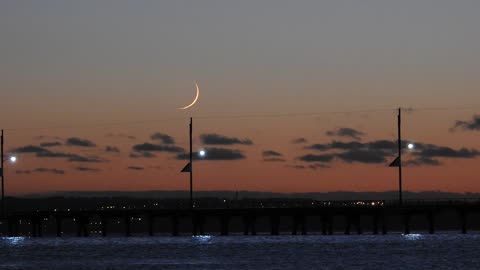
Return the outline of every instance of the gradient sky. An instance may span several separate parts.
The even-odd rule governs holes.
[[[407,153],[407,159],[422,163],[406,167],[404,185],[407,190],[436,190],[462,192],[480,192],[478,158],[480,123],[472,122],[480,112],[480,1],[415,0],[257,1],[30,1],[6,0],[0,2],[0,127],[5,129],[6,150],[16,150],[20,161],[6,166],[7,195],[68,190],[176,190],[188,188],[188,175],[178,173],[187,162],[176,157],[181,153],[148,151],[154,158],[133,158],[129,155],[144,155],[146,151],[134,151],[133,146],[145,143],[166,146],[164,141],[151,139],[152,134],[159,132],[174,137],[174,146],[188,149],[188,117],[194,117],[194,150],[213,147],[241,151],[244,159],[195,162],[195,189],[200,190],[251,190],[285,192],[334,191],[338,190],[365,191],[393,190],[397,188],[397,171],[385,166],[396,156],[384,149],[368,148],[369,142],[396,139],[396,107],[411,108],[404,113],[404,138],[422,147]],[[249,139],[253,144],[208,145],[199,137],[203,134],[215,134],[242,140]],[[43,153],[70,154],[54,158],[42,157],[21,147],[36,146],[47,142],[60,142],[60,146],[42,147]],[[361,142],[360,153],[332,147],[332,141]],[[191,102],[195,93],[193,80],[200,86],[201,96],[196,106],[186,112],[175,109]],[[306,162],[300,158],[309,155],[332,155],[333,159],[326,162]],[[92,141],[96,146],[88,147],[67,144],[69,137]],[[350,128],[364,133],[357,138],[342,136],[341,128]],[[71,156],[96,158],[99,162],[68,161]],[[375,154],[383,160],[375,162],[357,155]],[[315,144],[327,145],[329,150],[308,149]],[[263,157],[263,151],[275,151],[283,155]],[[305,138],[307,142],[300,144],[291,143],[295,138]],[[107,146],[117,147],[120,152],[105,152]],[[264,161],[269,158],[277,158],[285,161]],[[441,110],[428,110],[424,108],[446,108]]]

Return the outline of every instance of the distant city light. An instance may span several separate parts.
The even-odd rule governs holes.
[[[199,153],[200,157],[204,157],[206,155],[206,151],[203,150],[199,151]]]
[[[17,161],[17,158],[14,156],[12,156],[8,159],[13,163]]]
[[[411,150],[415,148],[415,145],[413,143],[409,143],[407,146],[409,150],[410,149]]]

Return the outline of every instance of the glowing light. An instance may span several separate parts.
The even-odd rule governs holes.
[[[409,143],[407,146],[407,148],[411,150],[415,148],[415,145],[413,143]]]
[[[404,234],[402,235],[406,238],[404,239],[410,241],[414,241],[421,240],[423,237],[423,235],[419,234]]]
[[[206,155],[206,151],[203,150],[199,151],[199,153],[200,157],[204,157]]]
[[[12,156],[8,159],[13,163],[17,161],[17,158],[14,156]]]

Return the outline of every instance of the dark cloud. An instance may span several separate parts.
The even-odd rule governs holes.
[[[68,161],[73,162],[77,162],[94,163],[99,163],[107,161],[94,156],[90,157],[86,157],[77,155],[72,155],[68,160]]]
[[[264,158],[263,161],[268,162],[285,162],[286,160],[281,158],[277,158],[273,157],[274,158]]]
[[[329,165],[318,163],[314,164],[312,164],[308,166],[310,169],[314,169],[315,171],[315,169],[326,168],[332,168]]]
[[[309,149],[321,151],[326,151],[331,149],[330,145],[326,144],[314,144],[312,145],[304,148]]]
[[[467,121],[465,121],[457,120],[453,128],[451,128],[451,131],[456,131],[454,130],[460,129],[470,131],[480,131],[480,115],[474,115],[471,120]]]
[[[306,154],[308,155],[304,155],[298,158],[298,160],[308,162],[330,162],[334,160],[335,155],[331,154],[313,155],[315,154]]]
[[[101,170],[97,168],[84,167],[80,166],[79,167],[75,167],[76,170],[84,172],[100,172]]]
[[[160,133],[154,133],[151,137],[152,140],[158,140],[162,142],[164,144],[175,144],[175,142],[174,138],[166,134]]]
[[[443,164],[439,161],[435,159],[419,157],[420,158],[418,158],[411,160],[404,161],[402,165],[405,166],[439,166]]]
[[[463,148],[456,150],[449,147],[431,145],[427,145],[431,147],[422,146],[421,150],[413,153],[413,154],[422,158],[474,158],[480,155],[480,152],[474,149]]]
[[[87,147],[95,147],[96,145],[96,144],[88,140],[75,137],[71,137],[66,140],[66,145],[70,146]]]
[[[9,152],[18,153],[43,153],[48,152],[50,151],[42,147],[30,145],[28,145],[26,146],[20,147],[12,150]]]
[[[36,169],[28,170],[18,170],[17,169],[16,174],[25,174],[42,173],[47,173],[61,175],[65,174],[65,172],[66,171],[57,169],[51,168],[34,168]]]
[[[247,145],[251,145],[254,143],[249,139],[240,139],[232,137],[227,137],[222,135],[216,134],[203,134],[199,137],[201,138],[203,144],[210,145],[231,145],[238,144]]]
[[[129,157],[132,158],[153,158],[157,156],[150,152],[136,152],[134,153],[130,153]]]
[[[329,156],[333,156],[343,161],[350,163],[357,162],[357,163],[376,164],[385,163],[391,158],[395,157],[398,152],[397,141],[381,140],[372,141],[364,143],[356,141],[345,142],[333,141],[327,144],[314,144],[305,148],[327,153],[320,155],[311,154],[302,156],[297,159],[307,162],[328,162]],[[460,148],[462,149],[453,149],[448,147],[422,143],[414,143],[415,149],[405,151],[405,155],[411,155],[416,158],[405,162],[404,164],[410,166],[423,166],[421,165],[437,166],[443,164],[436,158],[473,158],[480,156],[480,152],[474,149]],[[407,149],[408,141],[402,141],[402,149]]]
[[[142,144],[138,144],[133,146],[132,149],[136,152],[145,152],[143,151],[152,152],[163,152],[176,153],[180,153],[186,151],[182,148],[177,146],[169,145],[160,145],[149,143],[144,143]]]
[[[51,140],[62,140],[62,138],[57,136],[47,136],[41,135],[39,136],[35,136],[34,138],[38,140],[42,140],[46,139]]]
[[[204,150],[206,152],[205,156],[201,157],[199,156],[198,152],[193,153],[193,156],[195,160],[208,160],[212,161],[231,160],[239,160],[244,159],[246,158],[241,151],[237,150],[228,149],[220,148],[208,148]],[[189,153],[184,153],[177,155],[176,159],[181,160],[188,160],[189,158]]]
[[[60,142],[43,142],[45,143],[41,143],[40,146],[43,147],[51,147],[60,146],[63,144]]]
[[[325,168],[331,168],[328,165],[319,163],[314,163],[316,164],[302,165],[290,165],[284,166],[288,168],[299,169],[308,169],[315,170]]]
[[[144,168],[139,166],[130,166],[126,169],[133,170],[137,170],[135,171],[144,170]]]
[[[280,153],[272,150],[266,150],[268,151],[263,151],[262,154],[263,157],[277,157],[284,156]]]
[[[97,163],[103,162],[107,161],[99,158],[100,157],[93,156],[87,157],[71,153],[57,152],[45,151],[47,152],[38,152],[35,156],[42,158],[65,158],[70,162],[78,162],[93,163]]]
[[[387,153],[382,151],[374,150],[367,150],[351,149],[353,150],[348,150],[342,153],[336,154],[336,157],[346,162],[351,163],[355,162],[364,163],[374,164],[375,163],[386,163],[386,157],[391,155]]]
[[[328,144],[314,144],[310,146],[306,147],[306,149],[319,150],[317,151],[340,150],[371,150],[384,151],[388,153],[394,153],[397,148],[397,143],[392,141],[384,140],[377,140],[371,142],[363,143],[355,141],[347,142],[333,141]]]
[[[106,146],[105,151],[105,152],[118,153],[120,152],[119,148],[118,148],[114,146]]]
[[[112,137],[123,138],[132,139],[132,140],[137,138],[134,136],[121,133],[109,133],[105,136],[108,137]]]
[[[326,135],[329,136],[344,137],[348,137],[357,140],[361,140],[361,137],[365,135],[363,132],[356,130],[352,128],[348,128],[344,127],[345,128],[339,128],[335,130],[329,131],[326,132]]]
[[[285,167],[297,169],[306,169],[307,167],[308,166],[300,165],[289,165],[285,166]]]
[[[296,138],[291,141],[293,144],[301,144],[309,142],[306,140],[308,139],[306,139],[302,137],[303,138]]]

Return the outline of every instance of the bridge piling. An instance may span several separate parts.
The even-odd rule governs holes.
[[[150,213],[149,213],[147,218],[148,226],[148,235],[150,236],[154,236],[154,221],[155,223],[154,216]]]
[[[462,234],[466,234],[467,232],[467,213],[465,211],[461,210],[459,213],[459,217],[461,226],[461,232]]]
[[[410,213],[405,213],[404,216],[404,234],[410,234]]]
[[[433,213],[431,212],[430,211],[427,215],[428,224],[429,230],[429,234],[434,234],[435,232],[435,217]]]
[[[178,236],[179,234],[179,228],[178,230],[179,222],[178,217],[177,215],[173,215],[171,218],[172,226],[172,236]]]
[[[276,215],[272,215],[271,214],[270,219],[271,235],[279,235],[279,228],[280,216]]]
[[[383,212],[381,217],[382,229],[382,235],[386,235],[388,233],[387,224],[387,218],[384,212]]]
[[[106,237],[107,235],[107,231],[108,221],[107,217],[106,217],[102,215],[101,218],[101,229],[102,237]]]
[[[131,219],[133,218],[128,215],[125,215],[124,219],[125,227],[125,235],[126,237],[130,237],[131,235]]]
[[[221,235],[223,236],[227,236],[229,233],[229,225],[230,217],[227,215],[223,215],[220,217],[221,229]]]
[[[56,223],[56,236],[58,237],[62,237],[62,218],[61,218],[57,216],[55,217]]]
[[[372,232],[375,236],[376,235],[378,234],[378,223],[379,217],[378,219],[378,214],[374,214],[372,218],[372,223],[373,227]]]

